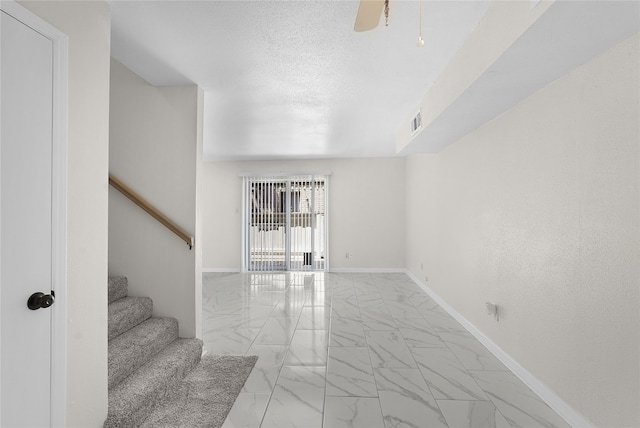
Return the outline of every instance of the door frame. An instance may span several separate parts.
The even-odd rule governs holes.
[[[248,187],[244,179],[254,177],[267,178],[271,178],[275,181],[281,180],[287,182],[287,195],[290,195],[291,177],[310,176],[310,177],[319,176],[325,177],[325,229],[324,233],[325,241],[325,250],[324,267],[323,272],[329,272],[329,201],[328,194],[329,178],[331,175],[331,171],[306,171],[302,172],[267,172],[263,173],[249,172],[242,172],[237,175],[243,179],[242,188],[241,243],[241,272],[249,272],[250,255],[248,254],[250,246],[247,225],[249,218],[247,203],[248,193]],[[287,233],[285,237],[286,252],[285,261],[286,266],[284,272],[289,271],[290,255],[290,237]],[[290,210],[286,208],[286,224],[290,225]],[[288,196],[284,206],[289,207],[290,202]]]
[[[67,200],[67,153],[68,123],[68,36],[47,22],[13,0],[0,0],[0,10],[6,13],[51,40],[53,44],[52,161],[52,289],[56,294],[56,302],[51,308],[51,389],[50,393],[51,403],[51,426],[65,426],[66,402],[66,312],[67,290],[67,255],[66,230],[67,216],[66,212]]]

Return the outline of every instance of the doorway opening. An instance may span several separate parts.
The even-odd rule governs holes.
[[[327,267],[327,215],[328,179],[327,175],[308,174],[304,175],[270,176],[244,176],[243,271],[324,271]]]

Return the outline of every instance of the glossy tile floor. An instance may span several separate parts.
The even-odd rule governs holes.
[[[405,274],[329,273],[289,273],[203,274],[203,338],[207,352],[217,354],[258,355],[259,359],[225,422],[224,427],[294,427],[299,428],[328,427],[552,427],[568,425],[458,323],[443,310]]]

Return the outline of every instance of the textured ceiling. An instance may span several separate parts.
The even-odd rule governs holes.
[[[205,90],[204,149],[205,159],[263,159],[394,156],[396,132],[417,109],[426,92],[483,16],[490,1],[422,1],[424,48],[416,47],[419,30],[419,2],[391,0],[389,27],[383,23],[373,31],[361,33],[352,31],[359,2],[352,1],[112,1],[112,56],[155,86],[197,84]]]

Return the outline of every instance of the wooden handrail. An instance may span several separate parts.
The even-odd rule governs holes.
[[[109,175],[109,184],[145,211],[170,230],[184,241],[186,242],[190,250],[194,247],[194,237],[190,235],[176,224],[137,193],[117,178],[112,175]]]

